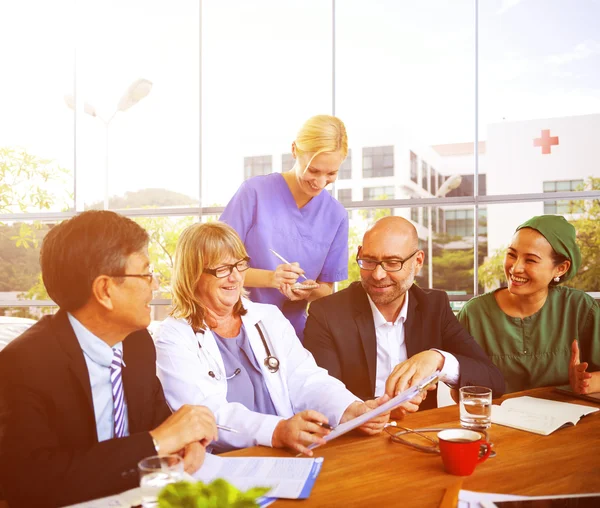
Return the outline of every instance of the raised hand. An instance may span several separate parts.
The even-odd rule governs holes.
[[[587,372],[588,364],[587,362],[580,363],[580,353],[577,340],[576,339],[572,341],[571,350],[571,356],[569,366],[569,380],[571,388],[575,393],[582,394],[590,393],[590,381],[592,377],[591,373]]]

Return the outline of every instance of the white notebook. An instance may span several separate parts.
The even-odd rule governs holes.
[[[596,407],[588,406],[542,399],[526,396],[506,399],[500,406],[492,405],[492,423],[511,427],[521,430],[543,435],[548,435],[566,425],[576,425],[581,417],[600,410]]]

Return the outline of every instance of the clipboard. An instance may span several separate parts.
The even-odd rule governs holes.
[[[437,383],[439,379],[440,371],[436,371],[434,374],[422,380],[417,384],[410,388],[400,393],[382,405],[363,414],[355,418],[337,426],[334,430],[324,437],[324,441],[328,442],[360,426],[379,415],[391,410],[403,403],[412,399],[422,391],[427,389],[429,385]],[[307,449],[314,449],[320,446],[318,443],[312,443]]]

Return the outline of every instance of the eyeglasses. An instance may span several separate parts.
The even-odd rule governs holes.
[[[396,443],[407,445],[427,453],[439,453],[438,441],[426,435],[425,433],[436,432],[444,429],[431,428],[414,430],[401,426],[396,422],[392,422],[384,427],[384,431],[389,434],[392,441]],[[412,435],[421,438],[422,442],[407,439],[400,436]]]
[[[208,268],[204,268],[203,272],[214,276],[217,278],[223,278],[227,277],[232,273],[234,268],[236,268],[238,272],[243,272],[249,268],[249,258],[244,258],[236,263],[232,264],[223,265],[213,269]]]
[[[154,267],[153,265],[149,265],[149,273],[145,274],[129,274],[115,275],[110,277],[125,277],[142,278],[147,279],[148,283],[151,284],[153,280],[157,280],[158,282],[159,276],[158,274],[154,272]]]
[[[356,260],[360,268],[369,271],[373,271],[380,265],[384,271],[389,272],[396,272],[402,270],[404,263],[416,254],[420,250],[418,249],[404,259],[394,258],[387,259],[380,261],[369,259],[364,259],[357,256]]]
[[[392,442],[401,444],[412,447],[420,451],[428,453],[440,453],[439,448],[439,442],[433,437],[427,436],[428,433],[435,433],[434,435],[443,430],[447,430],[447,428],[424,428],[414,430],[400,425],[395,422],[391,422],[384,427],[384,431],[389,435]],[[487,442],[489,439],[486,430],[479,431],[484,435],[484,438]],[[485,445],[481,445],[480,456],[484,455]],[[495,450],[491,452],[490,457],[496,456]]]

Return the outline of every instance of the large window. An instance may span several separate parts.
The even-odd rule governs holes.
[[[152,234],[151,254],[167,282],[155,301],[155,318],[160,320],[168,308],[169,259],[180,231],[193,221],[215,220],[245,178],[292,168],[291,144],[302,123],[311,115],[334,112],[347,126],[350,151],[340,170],[335,194],[350,210],[355,238],[376,218],[392,213],[412,219],[432,265],[420,274],[419,283],[468,296],[499,285],[487,276],[518,224],[535,214],[562,214],[578,228],[586,268],[572,283],[587,291],[600,291],[600,279],[593,267],[598,255],[600,179],[595,140],[600,134],[600,57],[596,20],[600,18],[598,2],[471,0],[411,2],[388,0],[366,3],[360,0],[284,2],[273,0],[215,2],[122,0],[118,2],[62,0],[47,2],[22,0],[0,3],[0,42],[6,79],[0,80],[0,312],[34,317],[53,311],[39,278],[39,245],[50,225],[88,208],[114,208],[139,220]]]
[[[450,197],[469,196],[474,196],[474,175],[470,174],[460,175],[461,177],[460,183],[458,187],[449,191],[446,196]],[[478,174],[478,195],[483,196],[487,195],[487,179],[485,174]]]
[[[418,162],[416,154],[411,151],[410,154],[410,178],[414,183],[418,183]]]
[[[445,233],[449,236],[453,237],[457,236],[462,237],[470,236],[472,237],[474,229],[474,208],[469,208],[467,209],[448,209],[444,211],[444,224],[443,228]],[[480,209],[479,214],[479,235],[487,235],[487,209]]]
[[[272,156],[262,156],[244,157],[244,179],[250,178],[254,176],[262,175],[266,175],[272,173]]]
[[[363,177],[366,178],[392,176],[394,175],[394,153],[393,146],[381,146],[379,147],[367,147],[363,148]]]
[[[363,200],[373,200],[392,199],[394,196],[394,186],[384,186],[382,187],[365,187],[363,190]]]
[[[295,164],[295,160],[292,153],[284,153],[286,154],[282,154],[282,166],[281,168],[282,172],[291,170]]]
[[[352,175],[352,152],[350,148],[346,158],[343,162],[339,170],[338,179],[351,179]]]
[[[352,201],[352,189],[339,189],[338,192],[338,200],[344,204]]]
[[[225,206],[242,182],[243,175],[239,170],[242,158],[253,155],[273,155],[273,172],[278,172],[282,154],[289,153],[297,132],[310,116],[332,112],[332,11],[330,2],[311,0],[296,2],[269,0],[246,1],[240,0],[196,2],[192,1],[170,3],[166,0],[155,0],[168,12],[175,5],[202,5],[202,73],[202,140],[201,151],[203,204]]]
[[[547,181],[543,182],[543,188],[544,192],[555,192],[568,191],[583,190],[583,180],[563,180],[561,181]],[[573,204],[568,200],[559,200],[555,201],[544,201],[544,214],[566,214],[573,213]]]

